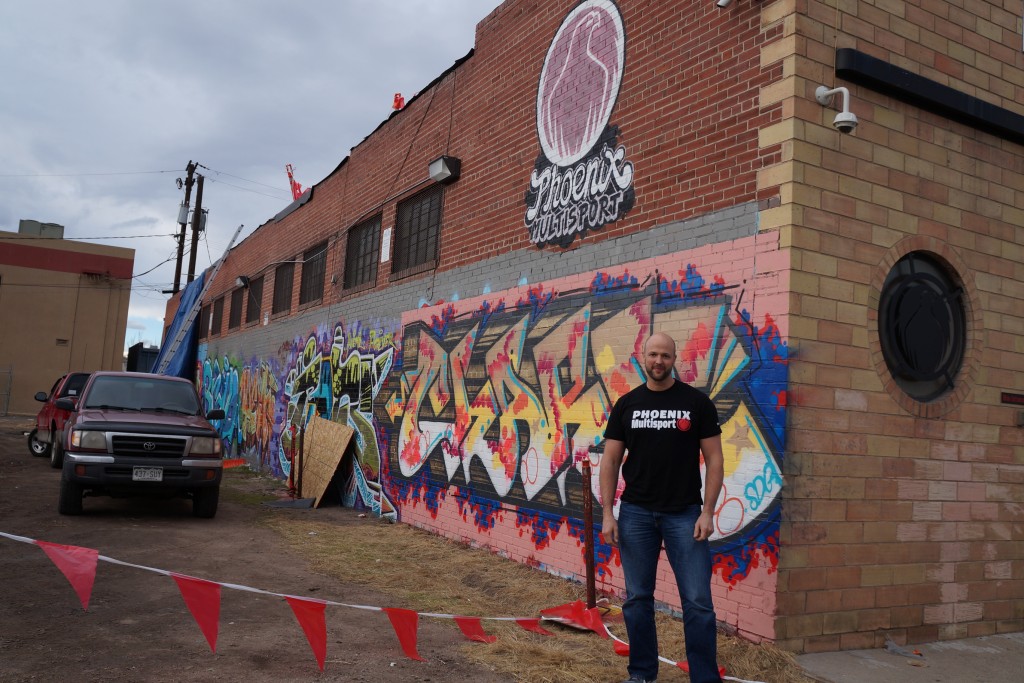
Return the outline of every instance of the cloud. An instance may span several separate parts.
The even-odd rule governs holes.
[[[227,3],[185,0],[175,3],[144,3],[128,0],[82,3],[76,0],[35,0],[30,3],[0,2],[0,59],[8,66],[0,85],[0,149],[4,150],[4,172],[0,177],[0,230],[16,231],[20,218],[63,224],[67,239],[107,237],[98,242],[135,250],[135,269],[136,277],[130,304],[130,318],[147,322],[149,333],[159,337],[166,298],[174,280],[178,206],[184,196],[175,184],[190,159],[203,164],[206,177],[203,205],[210,210],[207,231],[197,250],[197,272],[221,256],[238,224],[244,224],[243,238],[291,202],[284,166],[290,162],[301,185],[309,187],[327,176],[349,152],[390,115],[393,93],[402,92],[408,99],[473,48],[475,25],[500,3],[496,0],[309,0],[298,4],[267,0]]]

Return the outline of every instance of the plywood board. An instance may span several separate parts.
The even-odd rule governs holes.
[[[303,439],[301,469],[303,497],[315,497],[314,507],[318,507],[353,437],[354,428],[315,416],[306,427]]]

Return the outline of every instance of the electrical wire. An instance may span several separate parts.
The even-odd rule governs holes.
[[[156,234],[140,235],[118,235],[104,236],[82,237],[73,236],[69,237],[52,237],[16,234],[9,236],[4,236],[2,240],[44,240],[67,241],[99,240],[114,239],[132,239],[156,237],[177,237],[178,233],[171,233],[167,234],[161,233]]]
[[[239,186],[214,178],[206,178],[212,183],[217,183],[243,191],[275,199],[281,201],[287,201],[288,197],[280,197],[272,195],[252,189]]]
[[[100,176],[137,175],[154,174],[175,173],[179,173],[179,170],[158,170],[154,171],[137,171],[115,172],[66,173],[58,174],[0,174],[0,178],[16,178],[39,177],[77,177]]]
[[[201,164],[195,164],[198,166],[216,174],[228,176],[233,178],[265,187],[278,191],[287,192],[287,190],[283,190],[279,187],[248,179],[222,171],[216,170]]]

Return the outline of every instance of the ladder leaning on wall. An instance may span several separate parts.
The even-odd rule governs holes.
[[[152,371],[157,374],[164,374],[185,338],[195,319],[202,307],[205,295],[213,283],[218,273],[244,226],[239,225],[222,255],[206,278],[203,288],[200,293],[195,299],[184,320],[179,327],[167,353],[163,356],[158,366]]]

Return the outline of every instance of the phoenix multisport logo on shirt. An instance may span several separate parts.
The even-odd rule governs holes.
[[[674,428],[683,431],[688,431],[691,424],[690,411],[678,410],[634,410],[631,419],[631,428],[638,429],[653,429],[657,430]]]
[[[552,243],[566,248],[578,237],[622,218],[634,205],[633,164],[627,160],[624,146],[618,145],[619,128],[608,124],[619,93],[624,70],[625,38],[622,17],[612,0],[585,0],[568,14],[551,43],[542,68],[537,97],[537,130],[542,152],[537,159],[526,196],[527,211],[525,221],[532,242],[540,247]]]

